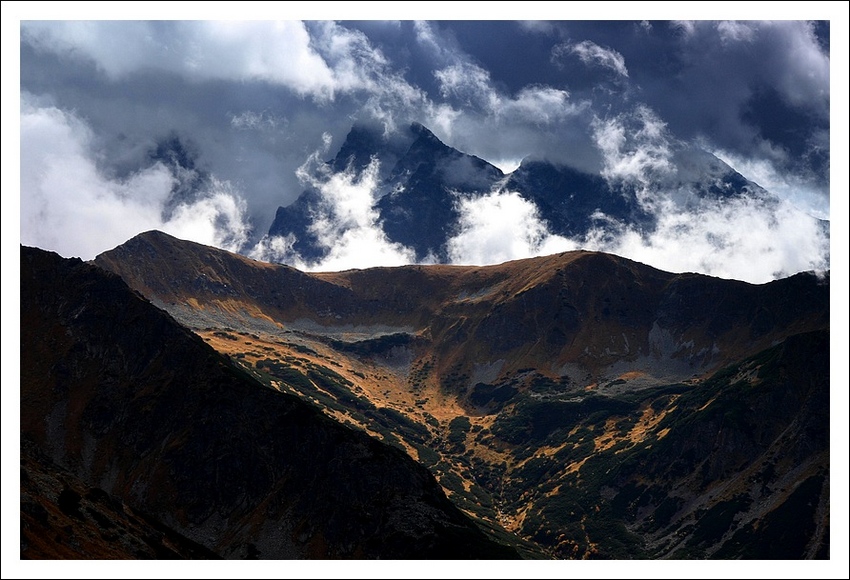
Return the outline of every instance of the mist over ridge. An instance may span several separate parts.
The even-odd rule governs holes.
[[[150,228],[264,259],[278,259],[313,270],[411,263],[490,263],[577,247],[611,252],[666,269],[761,281],[829,267],[829,23],[802,21],[780,22],[468,22],[452,21],[392,22],[26,22],[21,24],[21,242],[88,259]],[[421,123],[439,142],[508,176],[506,183],[443,183],[440,224],[442,245],[422,252],[422,235],[387,200],[384,186],[399,158],[411,122]],[[598,213],[560,211],[559,220],[593,220],[593,227],[572,231],[553,220],[548,202],[526,188],[539,161],[589,177],[584,205],[595,203],[600,178],[611,187]],[[294,208],[306,188],[318,194],[310,245],[333,249],[320,256],[304,252],[305,240],[272,233],[278,208]],[[772,194],[770,204],[763,195],[706,198],[719,162]],[[373,169],[364,172],[370,144],[362,141],[356,170],[341,163],[352,126],[375,127],[386,141]],[[617,203],[629,205],[629,220],[615,211]],[[476,168],[453,166],[455,178]]]

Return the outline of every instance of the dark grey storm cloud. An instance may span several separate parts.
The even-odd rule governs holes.
[[[389,132],[412,121],[422,122],[447,144],[511,171],[525,157],[545,158],[595,172],[639,171],[643,150],[665,151],[669,143],[697,143],[802,210],[829,219],[830,47],[828,22],[491,21],[241,22],[171,21],[146,22],[22,21],[21,26],[21,242],[88,258],[120,243],[137,232],[155,227],[198,241],[250,253],[268,229],[277,207],[293,202],[311,179],[303,170],[315,159],[332,157],[355,121],[378,120]],[[377,242],[368,208],[360,208],[364,238]],[[507,198],[493,201],[493,207],[510,206]],[[350,177],[347,186],[365,183]]]
[[[536,24],[471,22],[435,23],[491,75],[492,81],[515,93],[533,82],[567,90],[574,101],[591,100],[598,115],[621,110],[636,102],[645,103],[655,110],[678,138],[689,140],[698,139],[741,160],[767,163],[791,183],[827,199],[829,186],[829,111],[830,105],[829,48],[829,22],[784,21],[780,22],[581,22]],[[517,38],[517,44],[505,42],[505,38]]]

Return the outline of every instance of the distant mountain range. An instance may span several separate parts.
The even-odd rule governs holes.
[[[602,176],[540,159],[524,159],[517,169],[507,175],[488,162],[445,145],[426,127],[415,122],[406,129],[386,136],[382,129],[366,125],[355,125],[333,159],[326,164],[335,173],[349,170],[359,175],[375,159],[379,164],[378,184],[374,205],[380,226],[388,240],[415,250],[416,260],[433,259],[444,263],[449,261],[447,242],[458,230],[458,201],[493,191],[513,191],[534,204],[551,233],[580,240],[595,226],[604,227],[611,223],[627,224],[641,231],[653,231],[656,217],[641,200],[639,186],[631,183],[607,180]],[[715,156],[698,148],[682,146],[672,154],[675,171],[663,187],[685,207],[702,199],[726,198],[744,195],[754,196],[765,204],[777,203],[774,196],[733,169]],[[293,242],[291,249],[306,261],[318,261],[330,251],[312,228],[323,202],[318,190],[310,185],[293,204],[278,209],[267,235],[287,237]]]

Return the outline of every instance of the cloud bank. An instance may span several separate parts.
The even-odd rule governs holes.
[[[830,217],[830,30],[828,21],[538,22],[448,21],[384,22],[26,21],[21,23],[21,242],[87,258],[115,246],[142,230],[156,228],[193,240],[257,256],[285,258],[302,267],[332,269],[404,263],[412,254],[383,237],[373,206],[376,195],[375,175],[331,175],[317,170],[327,137],[340,144],[354,121],[377,121],[390,132],[413,121],[422,122],[447,144],[511,171],[523,158],[548,159],[634,188],[642,208],[656,217],[658,227],[649,233],[615,223],[582,240],[553,237],[534,206],[508,190],[457,199],[461,218],[449,248],[453,260],[484,263],[577,247],[613,251],[670,270],[684,269],[755,280],[828,264],[828,243],[816,219]],[[677,167],[676,151],[693,144],[710,151],[781,198],[780,204],[764,208],[755,198],[717,207],[698,203]],[[324,201],[311,231],[331,249],[325,262],[310,265],[291,253],[292,240],[264,237],[278,207],[291,204],[306,187],[316,189]],[[151,155],[173,140],[188,145],[180,165]]]
[[[587,39],[581,42],[573,44],[564,44],[556,46],[553,50],[553,59],[563,58],[564,55],[571,53],[577,55],[584,64],[591,66],[600,66],[611,70],[622,77],[628,77],[628,71],[625,64],[625,60],[621,54],[616,51],[609,48],[604,48]]]
[[[100,252],[120,244],[136,234],[151,229],[159,229],[177,237],[238,252],[247,240],[249,227],[245,220],[245,202],[229,183],[214,179],[193,203],[178,203],[167,219],[163,216],[177,178],[165,165],[158,163],[120,179],[111,178],[100,171],[91,147],[92,135],[88,126],[76,116],[53,107],[36,104],[31,96],[24,94],[21,103],[21,232],[21,243],[58,251],[66,255],[90,259]]]

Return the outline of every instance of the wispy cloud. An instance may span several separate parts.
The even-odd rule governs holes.
[[[586,110],[588,103],[572,103],[568,91],[543,85],[524,87],[513,96],[505,95],[494,86],[487,71],[480,67],[471,63],[465,62],[434,71],[434,74],[438,81],[441,95],[466,115],[473,111],[479,111],[485,118],[490,117],[496,122],[505,121],[519,123],[531,123],[539,125],[557,124]]]
[[[591,66],[597,66],[609,69],[623,77],[629,76],[624,57],[620,53],[613,49],[600,46],[589,40],[585,40],[577,43],[566,43],[558,45],[553,48],[553,60],[557,60],[567,54],[575,54],[585,64]]]
[[[232,116],[230,120],[231,127],[238,130],[275,131],[285,130],[289,123],[286,118],[267,111],[258,112],[247,110]]]
[[[657,184],[667,182],[667,177],[675,170],[671,161],[672,153],[666,126],[651,109],[644,105],[639,105],[631,111],[606,119],[595,119],[593,125],[593,134],[596,145],[603,155],[603,166],[602,175],[611,183],[620,182],[628,184],[633,187],[640,202],[649,207],[656,205],[657,200],[650,190]]]
[[[726,200],[704,199],[696,203],[678,204],[675,197],[659,187],[646,189],[645,196],[657,199],[644,207],[653,211],[657,223],[649,230],[613,220],[602,214],[595,215],[598,225],[586,235],[572,239],[552,234],[535,205],[515,192],[499,191],[476,197],[459,197],[457,204],[460,216],[456,228],[458,233],[447,241],[450,262],[466,264],[495,264],[510,260],[579,249],[609,252],[662,269],[675,272],[698,272],[720,277],[763,283],[801,271],[823,271],[829,269],[829,233],[819,221],[787,202],[765,203],[764,199],[746,195]],[[687,198],[692,201],[697,197],[692,195]]]
[[[496,164],[514,168],[524,156],[535,153],[554,159],[569,159],[574,166],[589,168],[597,166],[598,158],[591,149],[588,131],[591,103],[586,100],[572,100],[567,90],[546,85],[527,85],[514,94],[507,94],[498,88],[486,70],[472,62],[460,61],[434,71],[443,103],[429,107],[424,117],[440,138],[467,152],[483,157]],[[551,146],[540,146],[547,142]]]
[[[691,271],[760,283],[805,270],[829,269],[829,233],[816,218],[786,200],[770,196],[757,188],[729,198],[705,197],[692,188],[713,181],[731,169],[718,163],[707,164],[705,153],[694,152],[670,136],[666,126],[647,105],[637,105],[632,111],[607,119],[597,119],[594,125],[596,142],[604,157],[603,174],[613,186],[622,185],[626,194],[632,193],[643,210],[654,217],[655,223],[651,230],[607,220],[605,215],[597,216],[603,225],[592,230],[580,243],[586,248],[614,253],[670,271]],[[689,163],[689,158],[696,155],[696,164]]]
[[[751,42],[755,39],[756,33],[753,27],[746,22],[732,21],[723,21],[716,24],[721,42],[727,44],[741,42]]]
[[[583,245],[587,248],[617,254],[670,272],[695,272],[756,283],[764,283],[802,271],[821,271],[829,269],[829,237],[817,220],[786,202],[781,202],[775,207],[766,207],[762,201],[747,196],[723,202],[706,203],[698,207],[683,208],[669,205],[657,213],[658,223],[652,232],[642,232],[631,226],[614,224],[592,231]]]
[[[435,71],[434,74],[438,81],[441,96],[446,99],[451,99],[459,105],[468,108],[472,107],[478,110],[491,111],[499,107],[501,98],[491,86],[489,73],[482,68],[471,63],[458,63]]]
[[[806,213],[820,219],[828,220],[830,216],[830,200],[823,198],[817,194],[817,188],[806,175],[791,174],[780,171],[774,163],[768,158],[748,158],[723,150],[715,150],[711,152],[740,173],[799,208]]]

